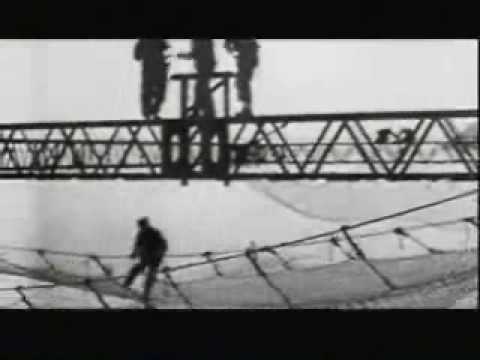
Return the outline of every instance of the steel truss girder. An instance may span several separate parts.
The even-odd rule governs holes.
[[[206,120],[192,119],[153,121],[119,121],[56,123],[10,124],[0,125],[0,179],[89,179],[93,180],[112,179],[179,179],[185,182],[191,179],[218,179],[226,181],[264,178],[276,180],[319,179],[346,181],[364,179],[368,180],[381,179],[393,181],[416,180],[476,180],[478,175],[478,137],[465,138],[463,130],[472,121],[478,121],[478,110],[442,111],[266,116],[249,119],[224,119]],[[396,127],[400,121],[410,135],[409,141],[376,142],[375,137],[380,129]]]

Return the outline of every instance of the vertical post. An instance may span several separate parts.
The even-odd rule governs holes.
[[[184,133],[185,124],[179,128],[181,129],[175,128],[178,132],[180,139],[180,149],[179,164],[175,165],[176,169],[180,169],[180,172],[182,177],[181,182],[183,186],[188,184],[187,174],[188,152],[188,144],[184,144],[188,139],[188,133],[186,137]],[[189,101],[188,97],[189,83],[189,79],[186,77],[180,77],[180,111],[181,121],[184,122],[188,117],[188,105]]]
[[[216,122],[217,124],[215,131],[218,137],[218,144],[217,148],[218,156],[218,163],[216,164],[217,172],[218,177],[222,179],[227,179],[230,165],[230,154],[228,140],[229,139],[228,132],[228,123],[220,120]]]
[[[200,130],[201,136],[201,154],[202,172],[204,176],[208,176],[212,174],[212,170],[213,166],[211,159],[211,153],[212,145],[211,141],[213,136],[213,128],[215,123],[216,125],[216,120],[202,118],[199,123]]]
[[[180,82],[180,120],[171,125],[167,126],[164,125],[165,132],[164,139],[164,149],[165,153],[164,158],[165,168],[173,176],[181,178],[181,182],[184,186],[188,184],[188,180],[190,173],[189,168],[189,158],[191,145],[188,131],[190,126],[187,120],[189,117],[189,98],[190,78],[187,76],[181,75],[177,75],[172,78]],[[178,162],[173,165],[171,160],[172,152],[172,144],[171,140],[174,135],[178,135],[180,140],[179,151],[180,152]]]
[[[224,104],[225,118],[227,123],[222,127],[222,132],[220,140],[221,164],[221,171],[226,185],[228,186],[230,182],[228,176],[229,175],[231,156],[229,144],[229,121],[231,117],[231,110],[230,106],[231,100],[231,92],[230,90],[232,73],[226,73],[224,79]]]
[[[372,264],[360,248],[354,241],[348,231],[350,227],[346,226],[342,226],[341,230],[345,237],[360,260],[380,278],[387,287],[391,290],[393,290],[397,288],[391,281]]]
[[[179,158],[182,180],[182,185],[188,185],[189,167],[189,151],[191,147],[190,138],[188,132],[189,126],[186,119],[183,119],[180,125],[179,131],[180,137],[180,160]]]
[[[188,177],[188,160],[189,144],[187,131],[188,129],[185,118],[178,121],[165,121],[163,124],[163,130],[162,134],[163,140],[163,155],[162,153],[163,171],[166,176],[181,176],[183,185],[186,185]],[[172,158],[173,146],[178,146],[179,155],[177,161],[174,162]],[[175,136],[179,139],[179,144],[174,144],[172,140]]]
[[[182,119],[186,119],[188,116],[188,86],[189,82],[187,78],[181,78],[180,83],[181,88],[180,103],[180,107],[181,107],[180,111],[181,117]]]
[[[229,119],[231,114],[230,105],[230,75],[231,74],[227,73],[224,76],[224,103],[225,119]]]
[[[229,186],[230,184],[230,173],[232,157],[231,149],[230,144],[230,124],[227,120],[227,123],[225,124],[224,143],[223,152],[222,156],[224,161],[224,165],[222,167],[224,175],[225,186]]]
[[[172,127],[169,120],[162,123],[162,152],[161,156],[162,156],[163,173],[168,176],[172,171]]]

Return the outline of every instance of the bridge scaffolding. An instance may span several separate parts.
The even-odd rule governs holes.
[[[155,121],[128,120],[67,122],[53,122],[0,125],[0,179],[56,180],[61,179],[104,180],[116,179],[135,180],[178,179],[185,184],[190,180],[197,179],[230,181],[235,180],[262,179],[280,180],[319,179],[348,181],[383,179],[393,181],[450,179],[456,181],[476,181],[478,174],[478,137],[474,134],[464,134],[469,125],[478,121],[478,110],[422,111],[259,116],[251,118],[235,118],[230,115],[230,81],[235,75],[230,73],[216,73],[213,77],[221,80],[211,89],[212,94],[223,88],[223,116],[212,119],[199,118],[190,103],[189,86],[197,79],[195,74],[176,75],[172,79],[180,82],[180,118]]]
[[[60,179],[125,179],[129,180],[166,179],[179,179],[185,182],[191,179],[241,180],[262,178],[274,180],[319,179],[335,180],[384,179],[393,181],[414,180],[476,180],[478,173],[478,140],[459,138],[457,130],[466,126],[468,119],[478,121],[478,112],[474,110],[461,111],[440,111],[272,116],[263,116],[247,119],[226,118],[214,119],[170,119],[159,121],[124,121],[0,124],[0,178],[49,180]],[[400,120],[410,130],[408,138],[400,141],[383,142],[379,133],[394,126]]]

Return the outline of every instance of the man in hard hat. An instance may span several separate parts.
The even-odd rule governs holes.
[[[253,116],[252,111],[252,102],[251,83],[255,70],[259,63],[259,46],[256,39],[226,39],[225,45],[226,50],[230,53],[235,54],[237,62],[237,82],[236,82],[239,100],[242,102],[243,107],[239,115],[240,116],[246,116],[250,117]]]
[[[150,225],[148,218],[140,218],[137,222],[139,229],[136,238],[134,249],[131,255],[131,259],[139,258],[140,261],[132,268],[125,281],[124,286],[129,288],[138,275],[148,268],[148,271],[145,283],[144,292],[144,301],[148,303],[151,290],[156,280],[156,275],[166,253],[168,249],[168,244],[165,238],[161,232]]]
[[[166,39],[141,39],[135,44],[134,55],[135,60],[142,63],[142,87],[141,92],[142,114],[146,120],[155,120],[159,119],[159,114],[164,101],[165,100],[168,80],[168,73],[169,65],[167,61],[168,56],[166,52],[170,47]]]

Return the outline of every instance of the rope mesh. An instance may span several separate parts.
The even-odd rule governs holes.
[[[147,306],[153,305],[159,308],[184,307],[192,309],[203,307],[267,307],[307,308],[313,306],[337,308],[359,308],[371,306],[383,299],[397,299],[409,292],[436,287],[439,282],[446,286],[454,286],[461,281],[471,285],[478,266],[475,249],[446,250],[431,246],[412,232],[432,228],[441,229],[447,226],[470,226],[470,230],[478,230],[478,216],[458,219],[452,219],[421,225],[397,227],[390,229],[355,235],[352,231],[414,212],[419,211],[477,194],[479,190],[473,190],[452,197],[395,213],[308,237],[265,247],[251,247],[243,251],[207,252],[196,254],[174,254],[169,256],[177,258],[204,259],[161,269],[164,283],[174,290],[174,294],[168,294],[165,285],[163,297],[155,297],[147,304],[135,292],[124,289],[119,282],[125,275],[114,276],[111,270],[104,261],[126,260],[129,256],[117,255],[105,256],[6,246],[0,246],[5,251],[0,258],[0,272],[12,275],[21,275],[48,282],[47,284],[5,288],[0,288],[0,293],[16,293],[28,309],[43,307],[32,301],[33,293],[67,287],[90,291],[96,298],[98,306],[104,309],[113,309],[111,297],[120,298],[131,302],[124,307],[139,307],[131,303]],[[373,259],[359,244],[359,240],[371,240],[376,237],[383,237],[392,235],[407,239],[420,246],[427,254],[395,259]],[[293,266],[293,262],[306,261],[307,257],[288,258],[278,252],[324,245],[339,249],[345,257],[345,261],[309,266]],[[52,256],[86,259],[96,264],[99,271],[97,276],[74,275],[59,269],[51,259]],[[45,268],[28,268],[7,260],[4,255],[15,251],[35,254],[43,260]],[[180,280],[183,271],[196,270],[207,265],[213,266],[215,275],[194,280]],[[318,299],[305,299],[302,292],[310,283],[315,285],[312,291]],[[259,289],[251,292],[259,298],[247,293],[239,294],[235,286]],[[272,290],[274,294],[260,290],[266,286]],[[318,260],[318,255],[308,255],[311,260]],[[339,295],[334,288],[343,289],[344,294]],[[381,280],[384,286],[380,288],[375,276]],[[272,258],[260,257],[261,254],[271,254]],[[246,264],[250,264],[253,274],[249,272]],[[346,249],[343,243],[347,243],[351,251]],[[409,267],[401,266],[409,262]]]

